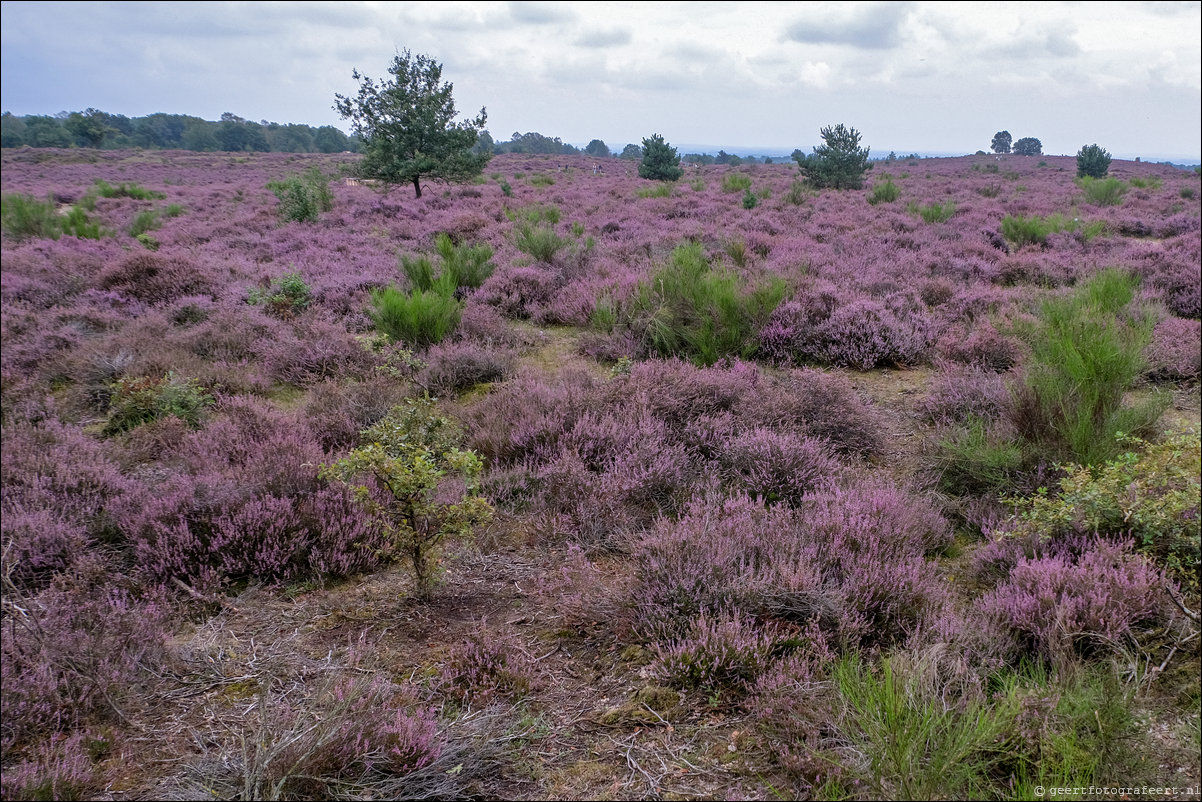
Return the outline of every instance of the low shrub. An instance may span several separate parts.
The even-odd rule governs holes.
[[[273,192],[280,201],[278,213],[284,222],[316,222],[322,213],[331,211],[333,199],[329,187],[329,176],[325,175],[318,167],[314,166],[303,174],[291,174],[282,180],[269,182],[267,188]]]
[[[122,182],[114,186],[102,179],[97,179],[94,183],[93,192],[100,197],[107,198],[129,198],[137,200],[156,200],[166,198],[165,193],[147,189],[134,182]]]
[[[647,187],[642,187],[636,190],[636,195],[640,198],[667,198],[672,196],[673,192],[673,185],[665,183],[663,184]]]
[[[883,303],[870,298],[858,298],[835,310],[814,332],[815,340],[814,353],[823,361],[830,364],[868,370],[883,365],[911,366],[923,362],[936,338],[937,331],[934,323],[920,311],[903,309],[896,312]]]
[[[35,238],[58,239],[62,232],[61,219],[57,212],[57,205],[52,198],[40,201],[30,196],[12,193],[3,195],[0,213],[4,234],[18,242]]]
[[[1099,206],[1117,206],[1128,189],[1124,182],[1116,178],[1106,178],[1088,176],[1079,177],[1076,182],[1083,192],[1088,203]]]
[[[868,196],[868,201],[870,205],[877,205],[883,203],[891,203],[897,200],[900,195],[900,190],[893,182],[892,178],[886,174],[882,176],[883,181],[874,182],[873,188]]]
[[[957,210],[954,201],[949,200],[942,203],[936,202],[930,204],[920,205],[913,203],[907,204],[907,211],[918,216],[927,223],[934,223],[945,222],[951,219]]]
[[[1148,364],[1147,375],[1156,380],[1173,381],[1196,381],[1202,373],[1202,324],[1197,320],[1189,320],[1176,317],[1169,317],[1156,324],[1150,341],[1145,352]]]
[[[247,295],[247,303],[256,306],[263,306],[268,314],[279,319],[291,319],[308,308],[312,302],[312,291],[299,272],[290,272],[270,282],[266,288],[252,288]]]
[[[687,690],[697,690],[712,696],[742,696],[751,689],[773,660],[776,637],[774,632],[756,626],[752,620],[738,617],[720,616],[715,618],[702,614],[692,625],[687,634],[666,646],[656,645],[656,658],[651,670],[668,685]]]
[[[371,291],[372,308],[368,312],[377,330],[398,342],[421,348],[440,342],[452,332],[459,323],[462,307],[461,303],[448,293],[444,294],[438,290],[403,292],[393,285],[385,288]]]
[[[514,701],[524,698],[534,685],[533,666],[527,656],[510,642],[510,637],[494,635],[490,637],[474,636],[452,647],[440,676],[442,690],[462,704],[483,706],[499,697]]]
[[[469,390],[480,384],[499,382],[512,371],[514,359],[509,354],[483,348],[475,344],[465,342],[450,344],[433,345],[423,357],[428,366],[419,373],[415,380],[417,384],[435,396],[454,395]]]
[[[112,387],[109,403],[109,415],[103,433],[111,435],[127,431],[150,421],[169,416],[178,418],[194,428],[199,427],[204,411],[214,403],[213,398],[194,380],[169,372],[161,378],[144,377],[120,378]]]

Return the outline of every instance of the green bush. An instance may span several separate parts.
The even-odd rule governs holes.
[[[385,334],[393,340],[415,347],[424,347],[440,342],[457,327],[461,313],[461,305],[445,287],[437,285],[429,291],[416,290],[406,293],[393,286],[371,291],[372,307],[369,314],[377,330]]]
[[[939,489],[954,496],[996,495],[1009,490],[1026,463],[1021,445],[1000,434],[984,420],[972,419],[964,425],[943,431],[934,442],[928,461],[936,477]]]
[[[551,226],[543,223],[533,223],[528,220],[521,220],[516,226],[514,232],[514,245],[518,250],[528,254],[537,260],[550,264],[554,259],[557,253],[568,244],[568,240],[558,235]]]
[[[1106,177],[1111,161],[1110,153],[1096,144],[1083,146],[1076,155],[1077,173],[1077,178],[1089,177],[1100,179]]]
[[[123,378],[114,383],[111,389],[108,420],[103,430],[105,434],[111,435],[130,430],[150,421],[169,416],[177,417],[193,428],[198,427],[204,410],[214,402],[213,398],[194,380],[177,376],[171,371],[164,376],[156,379],[147,377]]]
[[[756,334],[785,295],[785,286],[782,280],[775,278],[753,288],[747,288],[735,273],[712,268],[700,243],[677,245],[666,265],[657,270],[648,281],[641,284],[622,318],[649,351],[664,356],[685,356],[702,365],[711,365],[723,357],[735,356],[750,357],[757,348]]]
[[[1153,316],[1131,307],[1139,280],[1111,267],[1078,286],[1072,295],[1045,300],[1034,323],[1020,330],[1032,351],[1024,382],[1016,397],[1013,412],[1016,428],[1028,441],[1049,452],[1053,458],[1095,465],[1114,456],[1119,447],[1115,437],[1120,433],[1135,434],[1145,431],[1163,414],[1168,399],[1159,397],[1135,406],[1124,406],[1123,396],[1145,369],[1144,350],[1152,335]]]
[[[1077,184],[1082,190],[1088,202],[1095,205],[1104,206],[1118,205],[1121,201],[1123,195],[1128,191],[1128,187],[1120,180],[1116,178],[1098,178],[1088,176],[1077,179]]]
[[[161,213],[156,210],[143,210],[136,215],[131,223],[129,231],[131,236],[136,237],[161,227]]]
[[[636,191],[636,195],[641,198],[666,198],[672,196],[673,189],[671,185],[666,183],[662,183],[653,186],[640,188]]]
[[[750,176],[742,173],[728,173],[723,178],[721,184],[722,191],[726,193],[744,192],[750,189],[752,182]]]
[[[1019,527],[1045,536],[1073,532],[1100,533],[1133,538],[1138,549],[1166,567],[1174,578],[1196,593],[1199,589],[1200,526],[1198,512],[1202,466],[1202,441],[1196,431],[1169,437],[1154,445],[1132,437],[1121,443],[1133,449],[1092,468],[1079,465],[1068,466],[1056,495],[1043,494],[1015,501]]]
[[[479,288],[495,269],[495,265],[490,261],[493,255],[492,247],[486,244],[470,245],[463,243],[456,245],[447,233],[439,233],[435,239],[435,249],[441,258],[443,273],[450,275],[455,287]]]
[[[462,436],[452,420],[441,415],[428,398],[398,407],[364,433],[364,444],[345,458],[321,467],[320,477],[344,482],[353,488],[356,500],[366,508],[389,537],[392,559],[408,562],[413,572],[417,596],[425,601],[431,597],[437,578],[437,554],[444,538],[464,536],[491,517],[492,509],[479,494],[477,480],[484,464],[472,450],[461,450]],[[446,477],[455,477],[461,481],[451,494]],[[384,503],[371,486],[391,497]]]
[[[812,194],[808,187],[801,181],[796,180],[791,183],[790,187],[785,196],[785,201],[792,205],[799,206],[806,202]]]
[[[256,287],[248,292],[247,301],[252,305],[263,305],[268,314],[281,319],[288,319],[308,308],[312,300],[311,289],[298,272],[290,272],[272,282],[266,291]]]
[[[920,206],[915,203],[911,203],[906,207],[909,212],[918,216],[928,223],[945,222],[955,215],[956,207],[954,202],[949,200],[941,204],[937,202]]]
[[[882,203],[890,203],[896,201],[900,194],[900,190],[893,182],[891,176],[885,175],[882,176],[884,182],[875,182],[867,201],[872,205],[876,205]]]
[[[539,174],[530,177],[529,182],[532,186],[541,187],[549,186],[555,184],[555,180],[550,176],[543,174]]]
[[[1141,189],[1150,189],[1155,190],[1160,188],[1164,185],[1162,179],[1154,177],[1144,178],[1134,177],[1129,180],[1131,186]]]
[[[6,194],[0,201],[0,218],[4,234],[18,242],[34,238],[58,239],[62,233],[62,222],[52,198],[40,201],[30,196],[19,194]]]
[[[280,200],[279,213],[283,222],[314,222],[318,220],[321,213],[329,211],[332,207],[332,195],[329,189],[329,178],[316,167],[312,167],[303,174],[293,174],[280,181],[269,182],[267,186]]]
[[[1104,221],[1095,221],[1084,223],[1078,219],[1070,219],[1060,214],[1054,214],[1044,217],[1034,215],[1027,217],[1020,215],[1006,215],[1002,221],[1002,235],[1017,247],[1033,244],[1045,245],[1050,234],[1067,231],[1077,232],[1080,237],[1087,242],[1107,231]]]
[[[100,239],[105,233],[98,223],[92,222],[82,208],[74,206],[60,219],[61,230],[63,235],[76,237],[82,239]]]
[[[138,200],[149,200],[162,199],[166,197],[165,193],[149,190],[135,183],[122,182],[116,186],[111,185],[102,179],[97,179],[95,183],[94,192],[102,198],[130,198]]]
[[[824,141],[824,145],[813,147],[813,155],[807,156],[799,150],[794,152],[793,159],[798,162],[800,172],[815,188],[862,189],[865,173],[872,168],[868,160],[870,148],[858,148],[862,136],[857,130],[839,124],[822,128],[820,132]]]
[[[758,205],[759,200],[755,194],[754,194],[748,189],[745,193],[742,202],[743,207],[748,210],[753,209]]]

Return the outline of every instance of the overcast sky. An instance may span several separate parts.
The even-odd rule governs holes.
[[[348,127],[332,109],[335,93],[355,94],[352,70],[381,79],[398,49],[428,54],[443,64],[462,118],[487,108],[489,130],[498,141],[529,130],[581,145],[596,137],[616,149],[656,132],[676,143],[810,150],[824,125],[842,122],[859,130],[875,151],[971,153],[988,147],[994,131],[1041,138],[1045,153],[1073,155],[1083,144],[1098,143],[1119,157],[1198,159],[1202,150],[1202,2],[843,3],[697,2],[466,2],[2,3],[0,74],[2,110],[24,115],[96,108],[133,117],[164,111],[215,119],[226,110],[249,119]]]

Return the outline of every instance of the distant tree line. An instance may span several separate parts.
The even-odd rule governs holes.
[[[303,124],[250,121],[229,112],[223,113],[218,121],[210,121],[189,115],[157,113],[142,117],[130,117],[89,108],[83,111],[63,112],[56,115],[37,115],[17,116],[5,111],[0,119],[0,147],[37,147],[121,149],[125,148],[176,149],[199,151],[230,151],[319,153],[359,152],[362,144],[357,137],[350,137],[334,126],[315,127]]]

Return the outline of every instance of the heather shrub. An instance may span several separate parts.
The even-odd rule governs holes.
[[[69,736],[53,735],[42,744],[31,758],[7,767],[0,782],[0,797],[7,800],[75,800],[95,798],[104,784],[90,755],[88,747],[95,739],[91,734],[80,732]]]
[[[476,635],[452,647],[439,677],[443,691],[463,704],[482,706],[500,697],[516,701],[526,696],[533,684],[533,666],[528,659],[511,641],[511,637],[496,636],[495,632],[492,636]]]
[[[785,287],[781,279],[773,279],[748,289],[734,273],[713,270],[700,244],[686,244],[675,248],[668,263],[656,271],[648,281],[639,285],[636,295],[623,312],[624,321],[639,337],[648,351],[664,357],[685,356],[702,365],[712,365],[722,357],[751,356],[758,347],[755,335],[784,296]]]
[[[263,306],[269,315],[284,320],[290,319],[308,308],[312,302],[312,291],[299,272],[290,272],[272,281],[264,288],[252,288],[247,295],[247,303],[256,306]]]
[[[329,178],[315,165],[303,174],[291,174],[282,180],[268,182],[267,187],[280,200],[278,214],[283,222],[316,222],[322,213],[332,210],[333,198],[328,186]]]
[[[372,426],[403,400],[407,392],[406,386],[382,374],[377,374],[360,381],[342,381],[332,378],[321,381],[310,388],[304,408],[304,417],[325,451],[354,447],[359,443],[361,431]]]
[[[824,443],[792,433],[757,427],[730,436],[717,448],[716,459],[721,477],[732,487],[769,503],[799,504],[805,494],[825,482],[834,480],[840,473],[839,463],[832,457]]]
[[[1091,204],[1099,206],[1111,206],[1118,205],[1129,188],[1120,179],[1112,178],[1094,177],[1087,175],[1076,180],[1077,186],[1083,191],[1086,201]]]
[[[703,614],[694,621],[685,635],[666,646],[656,645],[656,658],[651,669],[665,684],[686,690],[696,690],[712,696],[742,696],[751,689],[773,660],[778,633],[755,626],[753,620],[736,616],[710,616]]]
[[[213,397],[204,390],[195,380],[169,372],[161,378],[144,377],[120,378],[113,384],[109,402],[109,414],[103,433],[110,435],[126,431],[158,418],[169,416],[177,417],[194,428],[199,426],[205,410],[214,403]]]
[[[1015,660],[1034,654],[1055,664],[1063,664],[1073,653],[1085,656],[1107,652],[1110,643],[1122,643],[1134,634],[1137,627],[1159,622],[1165,602],[1162,575],[1142,559],[1129,553],[1127,546],[1100,540],[1082,547],[1079,554],[1061,553],[1034,558],[1022,557],[1004,582],[979,599],[973,606],[984,625],[995,638],[1000,652]]]
[[[440,342],[450,334],[458,324],[462,308],[461,303],[442,287],[427,291],[402,292],[394,286],[370,291],[372,306],[368,313],[378,331],[397,341],[421,348]]]
[[[1190,320],[1174,317],[1169,317],[1157,323],[1145,352],[1148,365],[1147,375],[1156,380],[1175,381],[1196,381],[1202,372],[1202,324],[1197,320]]]
[[[868,201],[870,205],[877,205],[883,203],[891,203],[897,200],[900,195],[900,190],[893,182],[892,177],[887,174],[882,174],[882,181],[875,182],[871,191],[868,196]]]
[[[514,362],[512,354],[491,349],[482,348],[474,343],[463,342],[431,346],[424,356],[426,366],[415,378],[416,384],[435,396],[456,395],[479,385],[501,381],[512,371]]]
[[[5,752],[44,733],[69,732],[87,724],[114,720],[139,698],[139,684],[161,667],[164,655],[166,611],[153,603],[138,601],[113,581],[121,575],[98,559],[86,558],[77,562],[72,570],[59,575],[52,586],[29,598],[18,598],[6,593],[9,611],[4,620],[0,652],[3,680],[0,690],[5,714],[0,725]]]
[[[736,411],[738,418],[751,424],[795,433],[824,441],[837,453],[865,457],[879,453],[883,446],[883,436],[880,416],[860,398],[850,380],[840,374],[811,369],[789,371],[785,377],[750,388],[742,395]]]
[[[263,365],[263,374],[275,381],[301,387],[329,378],[362,379],[369,375],[379,362],[387,363],[395,354],[388,351],[374,355],[341,324],[320,313],[310,313],[281,330],[274,338],[263,338],[254,343],[254,348]]]
[[[365,443],[344,458],[323,466],[319,475],[350,485],[357,500],[383,531],[388,555],[411,564],[418,596],[427,600],[433,593],[436,551],[446,537],[464,536],[491,516],[491,508],[477,492],[476,478],[484,467],[476,453],[457,448],[462,438],[451,420],[437,413],[431,401],[413,401],[400,406],[364,433]]]
[[[502,315],[508,318],[524,318],[534,316],[539,309],[552,300],[560,283],[559,277],[552,270],[531,266],[512,266],[500,271],[487,280],[475,297],[478,302],[493,307]]]
[[[125,296],[150,304],[167,304],[189,296],[201,296],[211,294],[214,288],[212,281],[197,265],[182,257],[176,256],[166,257],[153,252],[140,251],[130,255],[118,263],[105,267],[96,278],[99,289],[116,291]]]
[[[950,327],[936,344],[936,352],[944,360],[998,373],[1007,371],[1018,363],[1021,355],[1018,343],[1012,338],[998,331],[993,324],[989,322],[975,326],[969,333],[960,325]]]
[[[314,696],[299,703],[270,695],[265,687],[259,695],[257,727],[242,734],[243,758],[230,788],[239,787],[247,799],[328,798],[351,789],[358,796],[392,777],[403,778],[435,763],[444,747],[437,720],[429,711],[406,709],[406,694],[386,681],[337,678],[324,684]]]
[[[1013,420],[1021,436],[1056,456],[1092,465],[1117,453],[1116,433],[1143,433],[1159,418],[1168,401],[1159,397],[1135,406],[1124,406],[1123,395],[1144,370],[1143,352],[1150,339],[1153,321],[1146,313],[1131,308],[1137,281],[1115,269],[1107,269],[1079,285],[1071,295],[1047,299],[1040,308],[1037,321],[1023,332],[1032,353],[1013,411]]]
[[[819,345],[815,348],[822,359],[831,364],[867,370],[883,365],[907,366],[922,363],[937,334],[934,324],[919,311],[903,311],[896,313],[881,302],[868,298],[859,298],[837,309],[815,332]]]
[[[964,423],[973,418],[986,421],[998,419],[1004,414],[1009,400],[1009,393],[1005,379],[997,373],[970,365],[966,366],[946,365],[935,379],[927,396],[917,403],[917,411],[929,422],[939,425]]]

